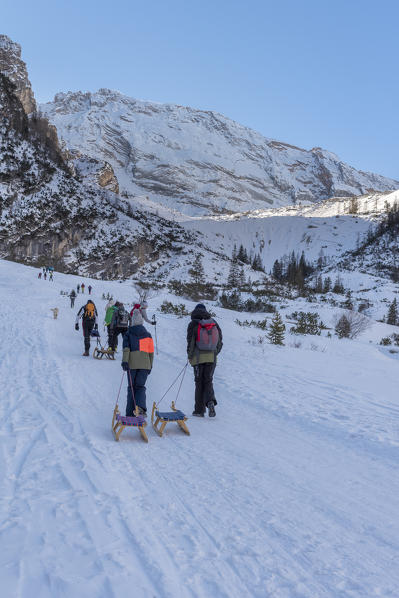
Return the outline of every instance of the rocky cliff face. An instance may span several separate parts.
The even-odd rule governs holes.
[[[342,162],[337,156],[320,148],[306,150],[269,139],[219,114],[175,105],[165,105],[136,100],[103,88],[96,93],[58,93],[53,102],[41,105],[40,109],[57,128],[59,135],[68,149],[111,163],[122,193],[128,196],[144,196],[157,203],[190,215],[228,213],[288,205],[304,201],[316,202],[332,197],[359,195],[374,190],[385,191],[398,188],[399,182],[370,173],[359,171]]]
[[[0,124],[0,257],[33,264],[51,264],[59,270],[84,273],[109,278],[118,278],[131,275],[140,269],[159,266],[181,253],[182,247],[192,243],[193,235],[185,231],[178,225],[141,211],[104,188],[100,189],[96,180],[90,181],[90,176],[73,176],[65,164],[56,144],[52,144],[47,132],[46,123],[37,118],[28,118],[13,83],[6,77],[0,74],[0,111],[2,116]],[[111,175],[110,171],[96,172],[96,165],[85,164],[81,159],[80,168],[93,169],[95,176],[104,176],[104,184]]]
[[[20,100],[26,113],[29,114],[36,111],[36,103],[29,79],[25,62],[21,58],[21,46],[13,41],[5,35],[0,35],[0,72],[7,76],[13,82],[16,87],[15,93]]]

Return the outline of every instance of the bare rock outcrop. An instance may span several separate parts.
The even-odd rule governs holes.
[[[14,42],[6,35],[0,35],[0,72],[7,76],[13,82],[16,87],[16,95],[20,100],[26,113],[29,114],[36,111],[36,103],[29,79],[25,62],[21,58],[21,47],[18,43]]]

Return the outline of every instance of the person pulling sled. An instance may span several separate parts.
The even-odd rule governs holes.
[[[119,333],[123,335],[122,336],[126,333],[130,325],[131,320],[129,314],[124,307],[123,303],[116,301],[114,307],[116,308],[113,312],[111,321],[109,325],[109,346],[110,350],[115,351],[117,350],[118,340]]]
[[[147,331],[143,325],[143,318],[137,310],[133,317],[132,325],[123,337],[123,344],[122,369],[128,373],[128,386],[127,397],[126,416],[130,417],[134,415],[134,404],[135,402],[141,415],[146,415],[147,411],[146,404],[146,380],[152,369],[154,356],[154,344],[151,334]]]
[[[97,310],[93,301],[89,300],[85,305],[80,308],[77,315],[75,325],[75,330],[79,331],[79,319],[83,320],[82,321],[82,325],[84,340],[84,346],[85,350],[82,356],[89,356],[90,344],[90,336],[93,330],[98,330],[97,315]]]
[[[222,331],[217,323],[210,315],[203,304],[198,304],[191,314],[191,321],[188,326],[187,331],[187,353],[188,359],[194,370],[195,388],[195,404],[192,416],[203,417],[207,407],[209,417],[216,417],[215,407],[217,404],[213,386],[213,377],[216,366],[217,356],[220,352],[223,346],[222,337]]]

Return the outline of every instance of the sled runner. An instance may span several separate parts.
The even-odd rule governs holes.
[[[148,438],[145,429],[147,423],[143,415],[139,415],[137,406],[135,402],[133,387],[129,371],[128,376],[128,383],[130,383],[131,387],[134,405],[134,416],[122,416],[119,411],[118,404],[121,389],[125,373],[124,371],[122,378],[114,409],[112,421],[112,432],[116,441],[118,441],[122,433],[126,427],[137,427],[144,441],[148,443]]]
[[[182,385],[188,364],[187,362],[184,367],[171,385],[159,401],[153,403],[151,418],[151,422],[154,429],[161,438],[167,423],[176,422],[182,431],[188,435],[191,435],[185,422],[186,422],[188,418],[181,410],[176,409],[175,404],[177,401]],[[171,412],[160,412],[157,408],[160,403],[169,391],[177,381],[182,374],[182,377],[175,401],[172,401],[171,406]]]
[[[101,359],[105,356],[106,358],[111,360],[115,360],[115,351],[110,351],[106,349],[101,345],[101,341],[99,336],[96,337],[97,342],[96,346],[94,349],[93,354],[93,358],[97,359]]]

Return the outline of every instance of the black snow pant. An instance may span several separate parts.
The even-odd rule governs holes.
[[[213,401],[216,406],[217,403],[214,392],[213,383],[213,376],[216,365],[215,363],[204,363],[194,366],[195,390],[195,407],[194,409],[196,413],[205,413],[205,411],[209,401]]]
[[[95,324],[95,320],[93,319],[85,319],[83,318],[82,322],[82,326],[84,338],[84,343],[85,351],[89,351],[90,347],[90,335],[93,329]]]
[[[71,297],[70,299],[71,303],[71,308],[75,307],[74,306],[75,301],[75,297]]]
[[[116,351],[118,344],[118,338],[119,334],[122,334],[122,336],[127,332],[126,328],[113,327],[115,328],[109,329],[109,346],[115,351]]]

